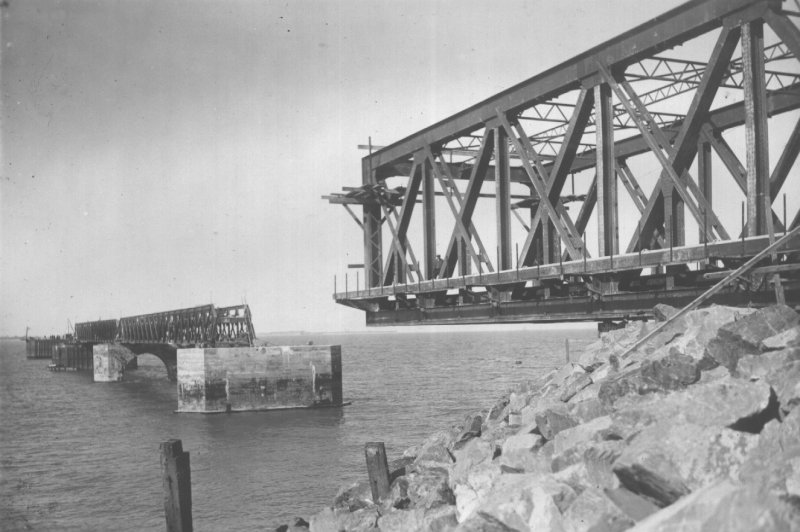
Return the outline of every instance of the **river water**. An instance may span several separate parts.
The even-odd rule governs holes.
[[[178,437],[191,456],[194,528],[199,531],[234,530],[269,530],[298,516],[307,518],[331,503],[339,487],[366,478],[363,445],[369,441],[384,441],[390,461],[433,432],[459,422],[470,412],[487,408],[516,383],[541,375],[564,362],[564,338],[569,338],[573,354],[597,336],[593,329],[547,330],[532,327],[526,330],[403,333],[391,332],[261,337],[277,345],[314,343],[342,345],[344,398],[352,405],[336,409],[224,414],[175,414],[176,391],[159,359],[148,355],[139,357],[139,370],[127,372],[123,383],[93,383],[90,372],[51,373],[46,370],[48,360],[26,360],[23,341],[0,340],[0,525],[3,530],[74,530],[121,531],[163,530],[164,521],[158,443]]]

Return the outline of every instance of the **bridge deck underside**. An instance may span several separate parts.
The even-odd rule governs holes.
[[[368,325],[590,320],[650,317],[655,303],[685,304],[800,223],[800,170],[796,164],[800,148],[800,16],[777,0],[706,0],[689,2],[584,53],[363,158],[361,184],[324,198],[345,207],[363,232],[364,260],[355,278],[336,279],[336,302],[364,311]],[[780,300],[798,305],[798,242],[792,241],[710,302],[744,305]]]
[[[694,300],[765,246],[766,237],[756,237],[743,240],[638,253],[491,273],[428,281],[412,285],[396,285],[374,289],[337,293],[335,297],[338,303],[366,311],[367,325],[459,324],[530,322],[547,322],[652,319],[654,306],[660,303],[680,307]],[[786,304],[800,305],[800,237],[781,249],[775,264],[767,260],[708,300],[706,304],[744,305],[762,306],[776,302],[772,275],[780,273]]]

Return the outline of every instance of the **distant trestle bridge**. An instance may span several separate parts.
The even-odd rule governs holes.
[[[688,3],[389,146],[377,147],[362,159],[362,184],[324,197],[331,203],[342,204],[363,232],[364,260],[355,276],[336,276],[334,298],[338,303],[365,311],[367,325],[381,325],[649,319],[657,302],[679,306],[689,302],[800,224],[800,181],[795,165],[800,148],[800,14],[795,3],[776,0],[701,0]],[[788,239],[749,271],[707,301],[733,305],[800,304],[800,236]],[[444,219],[452,226],[447,239],[436,241]]]

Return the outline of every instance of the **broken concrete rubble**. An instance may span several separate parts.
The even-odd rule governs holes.
[[[412,460],[394,480],[388,498],[373,502],[367,482],[342,490],[332,507],[310,518],[311,531],[366,530],[547,530],[568,532],[633,530],[648,532],[674,530],[800,530],[800,385],[800,317],[792,308],[776,306],[758,310],[712,306],[687,313],[622,361],[621,354],[654,327],[650,324],[632,324],[604,335],[571,364],[519,386],[482,413],[470,415],[461,426],[439,432],[405,454]],[[657,313],[665,320],[676,311],[664,305]]]

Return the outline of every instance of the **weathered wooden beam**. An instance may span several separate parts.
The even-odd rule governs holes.
[[[368,476],[373,502],[378,505],[380,500],[389,494],[390,484],[388,465],[384,442],[369,442],[365,444],[365,454]]]
[[[188,452],[182,450],[182,441],[178,439],[171,439],[160,444],[161,465],[163,485],[165,515],[167,532],[193,532],[192,514],[191,475],[190,457]]]

